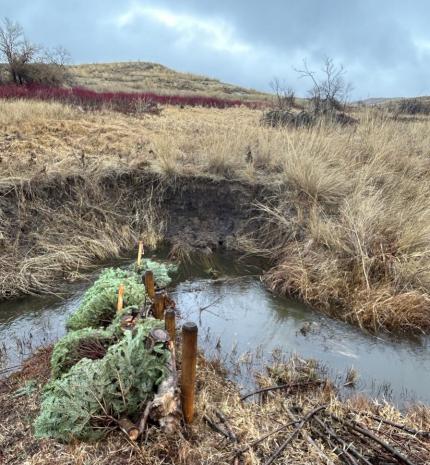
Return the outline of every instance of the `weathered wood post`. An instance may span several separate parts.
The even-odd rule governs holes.
[[[153,304],[153,309],[154,317],[158,319],[163,320],[164,318],[165,302],[165,298],[164,293],[160,292],[159,292],[155,294]]]
[[[198,329],[196,324],[192,322],[186,322],[182,328],[182,361],[181,384],[181,401],[184,419],[186,424],[191,424],[193,420],[194,414],[195,383],[196,375],[197,347],[197,341]]]
[[[171,308],[165,312],[165,328],[174,346],[175,343],[176,337],[176,329],[175,314],[175,310]]]
[[[151,270],[147,270],[144,276],[144,280],[146,291],[148,295],[151,299],[154,299],[155,295],[155,288],[153,272]]]
[[[122,311],[124,302],[123,303],[124,289],[124,284],[120,284],[118,291],[117,310],[117,312],[121,312]]]
[[[142,257],[144,251],[143,248],[143,241],[139,241],[138,249],[137,264],[138,268],[141,265]]]

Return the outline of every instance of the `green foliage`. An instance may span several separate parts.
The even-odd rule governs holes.
[[[81,304],[75,313],[69,317],[66,326],[71,331],[55,345],[51,359],[52,379],[45,388],[40,415],[34,424],[37,437],[50,437],[66,442],[76,439],[96,439],[104,434],[107,425],[124,414],[131,417],[141,411],[144,404],[153,394],[156,387],[164,377],[165,367],[169,352],[161,343],[149,348],[145,348],[145,340],[152,329],[164,327],[162,321],[151,319],[139,319],[133,331],[121,329],[121,319],[128,314],[137,315],[146,298],[142,277],[146,270],[152,269],[157,286],[163,287],[172,282],[169,273],[176,271],[176,266],[144,259],[143,266],[138,269],[134,266],[127,270],[110,268],[103,271],[92,287],[85,293]],[[116,309],[120,284],[124,285],[124,310],[118,315]]]
[[[165,375],[165,366],[170,352],[161,345],[151,350],[145,348],[144,340],[152,329],[163,327],[162,322],[153,319],[143,320],[134,331],[126,331],[122,340],[109,348],[105,357],[99,360],[82,359],[60,378],[52,381],[46,386],[40,414],[35,423],[35,433],[37,437],[48,437],[67,442],[76,439],[94,440],[101,437],[107,431],[103,426],[109,417],[119,418],[123,413],[131,417],[139,413]]]
[[[153,273],[155,282],[158,287],[163,288],[169,285],[172,280],[170,275],[177,272],[178,266],[172,263],[165,263],[159,262],[149,259],[144,259],[141,266],[134,265],[133,268],[139,273],[143,276],[146,270],[151,270]]]
[[[35,392],[37,391],[37,382],[34,380],[30,380],[25,383],[23,387],[17,389],[14,394],[13,397],[17,398],[31,395]]]
[[[109,268],[103,271],[100,276],[94,284],[85,294],[81,304],[75,313],[70,316],[66,324],[68,330],[76,330],[86,328],[97,328],[109,325],[115,316],[118,297],[118,291],[120,284],[124,284],[124,306],[128,306],[135,305],[142,306],[145,298],[145,289],[139,274],[133,271],[129,270]]]
[[[109,330],[85,328],[76,331],[72,331],[67,334],[56,343],[51,358],[52,378],[57,378],[67,371],[80,360],[85,357],[93,359],[102,358],[106,351],[108,346],[114,342],[113,332]]]

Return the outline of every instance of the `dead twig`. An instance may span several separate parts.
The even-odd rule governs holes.
[[[372,440],[378,444],[395,457],[399,461],[407,465],[416,465],[402,454],[390,445],[375,435],[367,429],[360,425],[355,421],[351,422],[347,420],[343,420],[332,414],[330,415],[338,422],[346,426],[350,429]]]
[[[358,459],[365,463],[367,465],[372,465],[353,445],[352,443],[346,443],[341,437],[337,435],[333,429],[316,416],[312,419],[317,422],[324,431],[337,442],[342,446],[342,451],[346,451],[350,455],[354,455]]]
[[[216,409],[214,410],[215,414],[224,425],[226,430],[230,436],[231,440],[235,442],[239,442],[237,436],[231,428],[225,416],[220,410]]]
[[[276,390],[307,386],[312,385],[319,385],[323,383],[324,382],[320,380],[317,380],[313,381],[308,381],[293,383],[289,383],[262,388],[247,394],[241,397],[241,401],[245,400],[250,397],[258,394]]]
[[[404,431],[412,435],[419,436],[424,436],[430,438],[430,431],[423,431],[410,428],[405,425],[398,424],[391,421],[370,413],[366,413],[366,417],[367,416],[375,420],[386,424],[396,428]]]
[[[269,458],[263,465],[271,465],[278,456],[279,456],[298,434],[305,424],[308,421],[317,413],[322,410],[326,408],[326,404],[315,408],[306,415],[300,422],[295,429],[288,438]]]
[[[300,423],[301,419],[296,421],[292,421],[286,424],[285,424],[274,430],[249,443],[241,448],[235,451],[235,455],[237,456],[242,454],[248,450],[256,445],[257,445],[262,442],[269,437],[281,431],[290,426]]]
[[[234,442],[230,434],[213,421],[208,415],[204,414],[203,417],[204,421],[216,432],[220,434],[228,439],[233,442]]]

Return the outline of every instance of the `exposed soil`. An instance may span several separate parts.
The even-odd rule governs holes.
[[[10,298],[29,293],[60,291],[65,282],[78,278],[81,272],[104,261],[121,256],[130,256],[140,238],[148,245],[155,245],[161,240],[166,240],[178,247],[189,251],[194,248],[207,252],[219,247],[234,248],[236,236],[245,223],[251,212],[253,202],[263,196],[263,187],[230,180],[215,180],[203,177],[175,177],[174,181],[140,170],[132,170],[121,173],[106,172],[94,179],[80,176],[36,178],[24,183],[10,182],[0,187],[0,244],[2,248],[0,262],[0,298]]]
[[[264,191],[262,186],[249,185],[236,181],[221,180],[217,181],[201,178],[195,178],[186,182],[181,186],[169,187],[166,191],[162,204],[162,210],[168,213],[168,218],[165,238],[172,243],[180,241],[193,247],[209,251],[208,248],[213,250],[219,247],[233,248],[237,247],[236,239],[239,232],[243,230],[252,213],[254,201],[261,200]]]

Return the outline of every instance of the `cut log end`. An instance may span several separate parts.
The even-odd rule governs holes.
[[[132,422],[127,418],[121,418],[118,422],[120,428],[128,437],[131,441],[135,441],[138,439],[139,435],[139,428]]]

